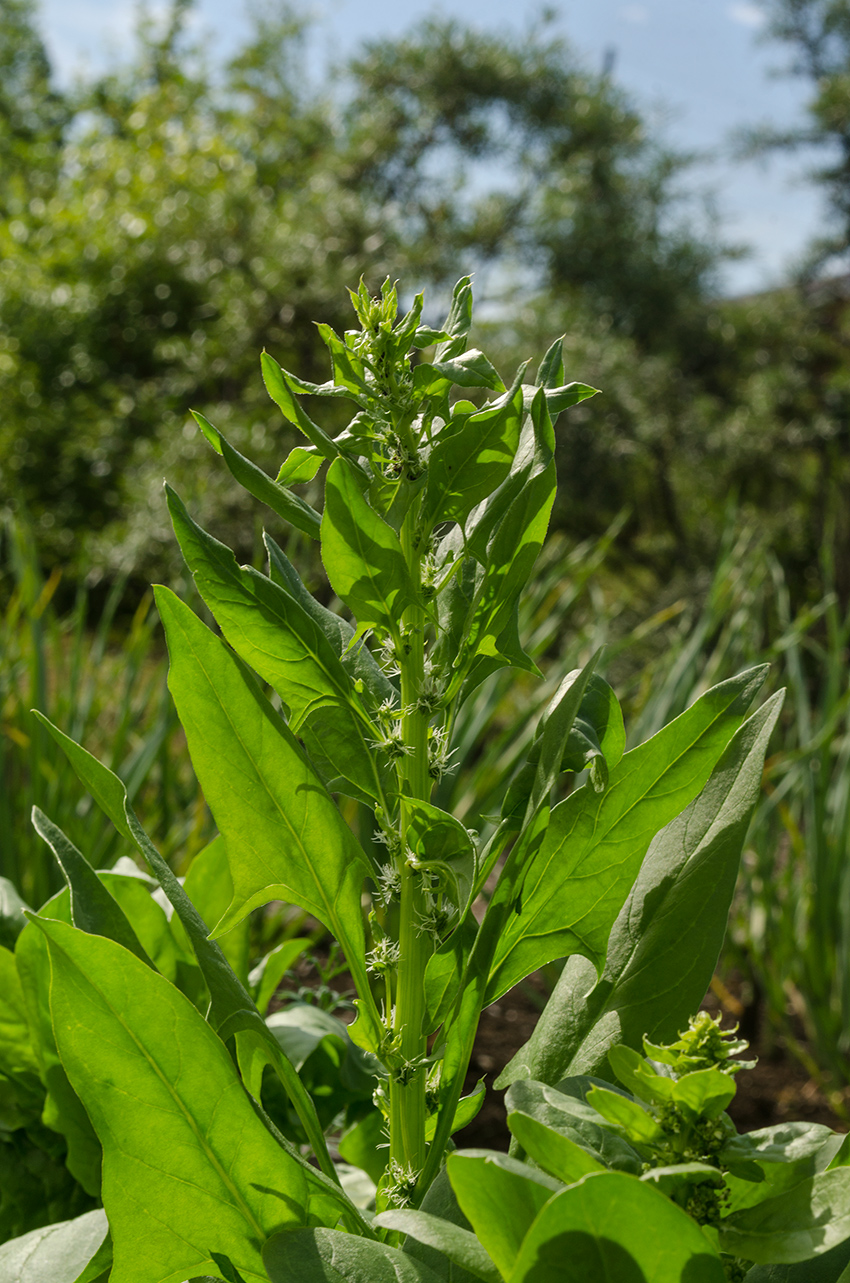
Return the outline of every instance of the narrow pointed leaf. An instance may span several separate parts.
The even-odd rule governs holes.
[[[235,450],[215,427],[199,413],[192,412],[205,437],[224,460],[234,478],[251,494],[267,506],[284,520],[313,539],[319,539],[321,518],[319,514],[302,499],[274,481],[262,469]]]
[[[324,737],[325,756],[331,761],[331,775],[350,779],[367,798],[379,803],[384,801],[382,777],[369,740],[377,735],[356,692],[351,678],[319,625],[288,592],[251,567],[239,567],[231,550],[207,534],[192,520],[178,496],[167,485],[166,490],[175,533],[199,591],[226,638],[243,660],[278,692],[290,712],[290,724],[294,733],[323,709],[328,710],[328,733]]]
[[[58,827],[37,807],[33,807],[32,820],[35,829],[52,850],[66,880],[70,893],[73,924],[83,931],[107,937],[120,944],[150,967],[154,965],[142,946],[133,928],[122,909],[89,863]]]
[[[289,383],[287,374],[265,350],[261,357],[261,365],[264,382],[271,399],[278,405],[287,420],[297,426],[323,456],[330,460],[336,459],[340,452],[333,440],[316,424],[311,420],[301,406]]]

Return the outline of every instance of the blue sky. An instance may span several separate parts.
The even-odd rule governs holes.
[[[561,0],[554,28],[568,37],[590,68],[601,67],[607,49],[615,52],[614,74],[670,144],[710,152],[713,158],[696,169],[690,182],[713,190],[726,238],[750,247],[751,257],[727,269],[726,289],[735,292],[764,288],[778,281],[822,223],[821,199],[804,177],[813,157],[776,158],[767,163],[735,163],[729,157],[729,135],[738,126],[767,121],[780,128],[802,121],[807,85],[775,74],[789,57],[783,47],[760,40],[764,14],[755,0]],[[315,59],[339,59],[353,51],[361,40],[400,33],[427,14],[450,16],[480,27],[490,25],[503,31],[519,30],[538,14],[542,6],[509,0],[455,0],[451,5],[403,0],[306,0],[305,9],[316,17]],[[57,71],[66,80],[79,70],[95,70],[130,49],[136,8],[134,0],[41,0],[41,24]],[[214,50],[225,55],[246,29],[243,0],[198,0],[192,24],[208,37]]]

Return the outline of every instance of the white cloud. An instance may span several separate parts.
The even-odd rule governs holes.
[[[743,2],[730,4],[727,8],[727,13],[731,20],[741,25],[756,28],[762,26],[765,21],[764,11],[756,4]]]
[[[622,7],[619,12],[621,17],[626,21],[635,24],[643,24],[647,22],[649,18],[649,10],[645,5],[639,4],[629,4]]]

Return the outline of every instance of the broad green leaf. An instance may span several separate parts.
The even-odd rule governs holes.
[[[626,1133],[629,1139],[639,1143],[653,1143],[663,1138],[663,1131],[652,1115],[635,1100],[600,1087],[594,1087],[587,1094],[587,1104],[609,1122]]]
[[[260,1245],[280,1225],[300,1223],[308,1188],[302,1168],[282,1151],[255,1113],[222,1042],[185,996],[120,945],[54,921],[32,918],[47,937],[51,961],[51,1006],[57,1045],[70,1080],[85,1105],[104,1148],[103,1196],[114,1245],[113,1283],[178,1283],[213,1266],[212,1251],[227,1254],[247,1279],[263,1280]]]
[[[385,1244],[328,1229],[301,1229],[278,1234],[269,1241],[263,1251],[263,1258],[270,1283],[293,1283],[297,1280],[313,1283],[440,1283],[439,1276],[410,1256]]]
[[[553,420],[564,410],[589,398],[598,394],[598,389],[580,382],[573,382],[564,386],[553,388],[546,388],[545,393],[548,410]]]
[[[631,1176],[612,1172],[590,1175],[553,1198],[539,1214],[524,1241],[512,1272],[508,1275],[509,1283],[617,1283],[724,1283],[726,1276],[719,1257],[695,1222],[665,1196]]]
[[[422,397],[440,395],[452,385],[475,388],[484,387],[495,392],[505,392],[505,386],[487,357],[477,349],[470,349],[454,357],[436,360],[432,363],[421,363],[413,369],[413,387],[415,395]]]
[[[795,1121],[780,1124],[737,1135],[728,1141],[719,1155],[720,1161],[726,1166],[752,1161],[774,1165],[778,1164],[795,1163],[802,1159],[810,1159],[820,1152],[836,1135],[831,1129],[822,1124]]]
[[[266,388],[271,398],[279,407],[287,420],[298,427],[324,457],[333,461],[339,454],[339,449],[330,437],[316,424],[312,421],[303,409],[294,394],[287,375],[273,358],[265,350],[261,356],[261,369]]]
[[[311,944],[311,939],[304,937],[299,937],[285,941],[265,955],[249,975],[248,979],[256,1006],[261,1015],[265,1015],[270,1002],[276,992],[285,973],[290,970],[294,962]]]
[[[474,1091],[466,1096],[462,1096],[456,1106],[450,1127],[450,1134],[457,1132],[471,1123],[481,1110],[486,1098],[486,1089],[483,1077],[478,1083]],[[425,1135],[426,1141],[431,1141],[436,1133],[437,1115],[433,1114],[426,1119],[425,1128]]]
[[[104,1210],[96,1209],[74,1219],[49,1225],[7,1242],[0,1247],[0,1279],[5,1283],[77,1283],[84,1280],[88,1283],[87,1266],[98,1254],[107,1237],[109,1228]]]
[[[850,1167],[841,1167],[815,1175],[786,1192],[746,1209],[734,1212],[722,1221],[719,1229],[721,1250],[759,1264],[793,1264],[827,1252],[850,1237]]]
[[[126,916],[90,864],[54,823],[38,807],[33,807],[32,820],[35,829],[52,850],[66,880],[70,893],[72,921],[82,931],[108,937],[126,948],[148,966],[153,965]]]
[[[599,1162],[584,1148],[564,1133],[555,1130],[527,1114],[512,1110],[507,1117],[508,1127],[524,1151],[546,1172],[566,1184],[572,1184],[591,1172],[606,1170],[605,1166]]]
[[[332,586],[356,617],[359,631],[375,626],[397,632],[403,611],[415,602],[415,590],[397,534],[369,505],[363,495],[354,472],[346,460],[339,459],[331,466],[326,480],[325,503],[321,533],[322,559]]]
[[[700,796],[653,839],[633,888],[611,932],[603,976],[597,981],[594,966],[578,954],[569,959],[529,1042],[519,1051],[497,1081],[501,1088],[525,1076],[554,1084],[567,1075],[600,1072],[611,1047],[620,1042],[639,1048],[644,1034],[659,1042],[673,1038],[701,1002],[710,982],[723,940],[743,843],[760,788],[764,754],[783,703],[779,692],[740,727],[721,756]]]
[[[390,1210],[377,1215],[374,1222],[377,1227],[394,1230],[408,1235],[418,1242],[436,1249],[452,1263],[486,1283],[502,1283],[502,1276],[474,1234],[438,1217],[419,1210]]]
[[[722,1114],[735,1096],[735,1080],[717,1069],[706,1069],[684,1075],[674,1084],[673,1101],[692,1123],[701,1118],[715,1119]]]
[[[561,1187],[560,1183],[544,1173],[503,1154],[484,1150],[464,1150],[451,1153],[447,1160],[447,1172],[460,1207],[469,1221],[487,1253],[504,1277],[509,1275],[523,1239],[543,1206]]]
[[[791,1265],[756,1265],[745,1275],[745,1283],[850,1283],[850,1238],[834,1248],[808,1261]]]
[[[625,755],[610,774],[608,788],[600,795],[585,784],[553,810],[545,839],[527,870],[510,918],[497,948],[488,998],[491,1002],[544,963],[579,951],[601,969],[611,929],[626,899],[653,837],[699,794],[742,719],[743,712],[764,679],[764,667],[719,684],[649,740]]]
[[[287,727],[249,680],[228,650],[175,595],[161,588],[155,594],[166,633],[170,657],[169,684],[186,736],[195,771],[226,845],[233,883],[233,902],[215,929],[218,936],[231,928],[255,907],[275,899],[290,900],[316,916],[339,940],[362,994],[369,991],[365,975],[365,944],[360,904],[362,880],[372,866]]]
[[[226,1037],[236,1033],[239,1055],[249,1063],[258,1058],[260,1075],[264,1064],[271,1063],[295,1106],[328,1183],[332,1182],[334,1171],[311,1099],[257,1011],[249,994],[233,971],[218,944],[208,938],[208,928],[170,868],[146,834],[130,806],[122,780],[44,718],[37,716],[64,750],[78,776],[121,834],[134,844],[153,871],[188,936],[210,994],[209,1022]],[[35,928],[27,927],[21,939],[32,933],[27,947],[31,970],[29,1006],[38,1009],[38,994],[48,988],[47,977],[38,973],[38,966],[46,966],[46,949],[37,947]],[[59,1061],[49,1069],[58,1079],[57,1091],[70,1091]],[[321,1182],[319,1175],[293,1148],[290,1153],[303,1163],[312,1178]],[[371,1016],[367,1009],[367,1027],[372,1029]],[[19,956],[19,971],[23,961]]]
[[[488,497],[507,478],[518,447],[522,412],[522,391],[518,388],[510,400],[466,417],[453,430],[450,424],[439,436],[429,458],[427,485],[421,518],[427,530],[437,521],[453,520],[463,525],[472,508]]]
[[[274,481],[262,470],[232,447],[218,430],[202,415],[193,411],[193,416],[203,434],[216,451],[222,456],[232,475],[248,492],[267,506],[284,520],[313,539],[319,539],[321,516],[302,499]]]
[[[710,1184],[720,1187],[724,1184],[723,1176],[717,1168],[706,1163],[696,1162],[689,1162],[652,1168],[643,1173],[640,1179],[651,1184],[669,1197],[674,1197],[682,1191],[686,1191],[691,1185]]]
[[[313,447],[296,446],[289,453],[281,467],[275,480],[277,484],[285,485],[308,482],[313,479],[321,466],[323,461],[323,456]]]
[[[572,1141],[600,1166],[639,1175],[644,1161],[627,1141],[609,1129],[601,1115],[581,1098],[568,1095],[550,1086],[531,1080],[521,1080],[512,1085],[505,1099],[509,1117],[515,1114],[528,1117],[547,1129]]]

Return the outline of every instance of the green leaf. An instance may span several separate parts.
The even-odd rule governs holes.
[[[101,1148],[83,1104],[71,1086],[57,1050],[49,1005],[50,981],[50,965],[46,940],[36,926],[29,922],[19,937],[15,948],[15,961],[26,1006],[26,1014],[43,1084],[47,1092],[42,1118],[47,1127],[64,1136],[67,1147],[66,1164],[69,1171],[90,1196],[99,1196],[101,1183]],[[71,923],[70,897],[66,888],[42,907],[39,914]]]
[[[380,1110],[372,1109],[352,1127],[344,1133],[338,1144],[339,1155],[345,1161],[365,1171],[377,1187],[387,1167],[389,1156],[388,1133],[384,1118]]]
[[[499,941],[488,996],[491,1002],[537,968],[558,957],[581,952],[600,969],[612,927],[631,888],[653,836],[700,793],[741,720],[743,712],[764,679],[766,669],[756,669],[718,685],[648,741],[625,755],[610,774],[608,788],[600,795],[585,784],[553,810],[546,837],[527,870],[512,915]]]
[[[0,945],[0,1073],[18,1087],[14,1095],[25,1108],[29,1098],[40,1113],[41,1093],[39,1079],[39,1061],[33,1043],[25,997],[16,964],[15,954]],[[6,1112],[4,1099],[0,1120],[0,1125],[12,1130],[5,1116]]]
[[[612,1172],[589,1175],[551,1200],[536,1219],[522,1245],[508,1283],[627,1283],[724,1283],[726,1276],[720,1259],[695,1222],[665,1196],[631,1176]]]
[[[450,311],[441,329],[451,337],[437,348],[435,359],[440,361],[453,358],[463,352],[472,322],[472,307],[473,299],[470,276],[463,276],[454,287]]]
[[[217,1030],[238,1034],[237,1045],[241,1059],[259,1061],[259,1075],[264,1064],[271,1063],[290,1097],[331,1189],[334,1171],[313,1104],[296,1073],[258,1013],[250,997],[228,963],[219,945],[208,938],[208,929],[176,877],[144,831],[128,802],[124,785],[117,776],[44,718],[37,715],[64,751],[82,782],[117,828],[134,845],[149,864],[189,938],[210,994],[209,1020]],[[47,993],[47,977],[38,973],[40,963],[34,937],[38,934],[29,925],[21,938],[22,942],[30,930],[33,944],[28,946],[31,968],[29,1005],[37,1009],[39,992]],[[56,1092],[70,1091],[59,1061],[50,1070],[57,1082]],[[290,1153],[302,1162],[312,1178],[321,1181],[318,1174],[293,1148]],[[374,1027],[367,1010],[367,1029]]]
[[[566,336],[562,335],[552,343],[540,363],[535,381],[536,386],[548,389],[558,387],[562,382],[564,378],[563,345]]]
[[[0,1277],[4,1283],[86,1283],[97,1276],[87,1274],[87,1266],[99,1255],[109,1230],[105,1213],[100,1208],[73,1219],[46,1226],[0,1245]]]
[[[275,1235],[264,1248],[263,1258],[270,1283],[295,1283],[296,1279],[314,1283],[439,1283],[439,1277],[420,1262],[399,1250],[380,1243],[329,1229],[301,1229]]]
[[[598,1112],[604,1118],[627,1135],[628,1139],[640,1143],[652,1144],[663,1138],[663,1132],[653,1116],[635,1100],[601,1087],[594,1087],[587,1093],[587,1104]]]
[[[721,1250],[759,1264],[775,1263],[793,1264],[827,1252],[850,1237],[850,1167],[840,1167],[814,1176],[784,1193],[746,1209],[734,1212],[722,1221],[719,1228]]]
[[[339,939],[362,996],[369,991],[365,973],[365,943],[360,905],[361,884],[371,864],[289,730],[250,681],[229,651],[173,593],[159,587],[156,598],[166,633],[170,656],[169,685],[185,732],[195,771],[225,841],[234,889],[232,904],[216,928],[217,936],[230,929],[254,908],[277,898],[292,901],[317,917]]]
[[[436,1249],[452,1263],[486,1283],[501,1283],[502,1276],[474,1234],[445,1220],[420,1210],[391,1210],[382,1213],[376,1217],[374,1223],[377,1227],[389,1229],[408,1235],[418,1242]]]
[[[261,356],[261,369],[266,388],[271,398],[279,407],[287,420],[297,426],[325,458],[333,460],[341,453],[333,440],[317,425],[312,421],[300,405],[289,381],[287,374],[265,350]]]
[[[446,693],[449,698],[463,685],[464,698],[489,674],[508,664],[536,673],[538,669],[522,651],[518,641],[516,615],[518,599],[528,582],[546,533],[555,492],[554,438],[542,391],[533,406],[534,456],[524,483],[509,504],[487,545],[483,563],[485,571],[475,592],[465,636],[452,658],[455,672]]]
[[[355,630],[337,614],[320,605],[308,591],[292,565],[273,539],[266,533],[263,538],[269,555],[270,575],[322,630],[352,681],[362,683],[362,687],[370,694],[375,705],[397,699],[397,692],[364,643],[354,644]]]
[[[66,880],[70,892],[72,921],[82,931],[107,937],[122,945],[148,966],[153,965],[126,916],[90,864],[54,823],[37,807],[32,808],[32,821],[35,829],[52,850]]]
[[[639,1175],[644,1161],[627,1141],[605,1126],[603,1117],[582,1098],[569,1095],[553,1087],[531,1080],[522,1080],[512,1085],[506,1097],[506,1106],[510,1117],[515,1114],[532,1119],[547,1129],[572,1141],[596,1163],[604,1167]]]
[[[232,882],[224,839],[220,834],[193,858],[184,882],[184,890],[206,923],[216,923],[223,917],[232,900]],[[247,918],[219,938],[219,942],[222,952],[241,983],[245,985],[248,981],[250,946],[250,924]],[[190,949],[191,944],[178,917],[173,924],[174,933],[183,938],[186,947]]]
[[[411,798],[407,803],[408,819],[407,840],[419,867],[430,870],[441,878],[441,884],[461,911],[466,908],[476,876],[476,849],[470,833],[455,817],[430,803]]]
[[[720,1070],[711,1068],[686,1074],[676,1081],[672,1099],[686,1117],[693,1123],[702,1118],[714,1119],[723,1113],[734,1097],[736,1088],[734,1079]]]
[[[290,451],[282,465],[275,480],[277,484],[282,485],[304,483],[312,480],[322,465],[323,457],[314,447],[308,447],[296,446]]]
[[[749,1270],[745,1277],[745,1283],[850,1283],[850,1238],[841,1244],[827,1252],[808,1261],[792,1265],[758,1265]]]
[[[514,1110],[507,1115],[508,1127],[524,1151],[546,1172],[566,1184],[572,1184],[591,1172],[606,1170],[605,1166],[599,1162],[585,1149],[565,1134],[551,1128],[529,1115]]]
[[[265,1015],[269,1004],[277,990],[284,975],[292,966],[295,961],[311,944],[311,940],[305,936],[285,941],[267,954],[250,973],[248,978],[257,1008],[261,1015]]]
[[[483,387],[499,393],[505,392],[505,386],[495,369],[485,355],[477,349],[469,349],[452,358],[436,360],[432,363],[421,363],[413,369],[413,393],[418,398],[441,396],[453,385],[474,388]]]
[[[335,384],[346,389],[353,400],[362,406],[368,406],[369,390],[365,377],[363,363],[327,323],[318,323],[316,327],[322,340],[328,348],[331,356],[333,375]]]
[[[499,1153],[483,1150],[464,1150],[451,1153],[447,1160],[447,1172],[459,1204],[492,1261],[505,1277],[509,1274],[523,1239],[534,1220],[546,1202],[561,1188],[560,1183],[544,1173]]]
[[[387,628],[392,634],[397,631],[403,610],[415,602],[415,590],[397,534],[368,504],[363,495],[354,472],[345,460],[339,459],[331,466],[326,480],[325,505],[321,531],[322,557],[332,587],[355,615],[360,633],[369,627]]]
[[[501,1088],[524,1076],[554,1084],[567,1075],[600,1072],[611,1047],[621,1042],[638,1048],[645,1033],[658,1042],[672,1039],[698,1007],[708,987],[721,948],[744,839],[760,789],[764,755],[783,702],[780,691],[740,727],[721,756],[700,796],[653,839],[633,888],[611,932],[604,971],[597,984],[594,966],[579,955],[569,959],[531,1038],[496,1081]]]
[[[518,388],[510,400],[463,418],[459,426],[452,428],[451,422],[440,434],[429,458],[427,485],[421,519],[427,531],[436,522],[453,520],[463,525],[472,508],[489,496],[508,476],[518,447],[522,412],[522,391]]]
[[[235,480],[257,499],[268,507],[284,520],[313,539],[320,538],[320,515],[302,499],[274,481],[261,469],[238,452],[202,414],[192,411],[193,416],[205,437],[224,460]]]
[[[610,770],[618,764],[624,752],[626,740],[622,711],[613,690],[603,678],[594,673],[590,681],[568,741],[561,764],[561,771],[579,772],[589,767],[591,774],[591,784],[598,793],[607,786]]]
[[[302,1168],[284,1154],[255,1113],[222,1042],[183,994],[121,946],[54,921],[32,918],[47,937],[51,961],[51,1008],[59,1051],[70,1080],[85,1105],[104,1147],[103,1197],[113,1239],[115,1283],[150,1283],[151,1278],[177,1283],[214,1265],[211,1251],[225,1252],[248,1279],[263,1280],[260,1244],[283,1223],[299,1224],[306,1202],[307,1187]]]

